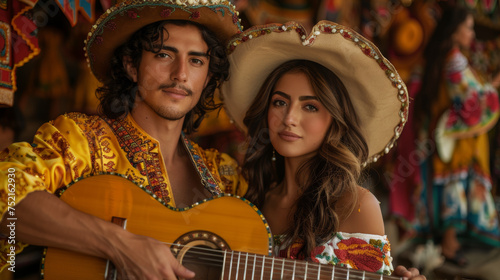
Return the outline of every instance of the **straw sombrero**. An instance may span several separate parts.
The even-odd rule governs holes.
[[[314,61],[333,71],[343,82],[348,91],[359,120],[362,132],[368,144],[370,157],[365,164],[374,161],[384,154],[388,153],[401,133],[407,119],[409,102],[407,88],[391,63],[383,57],[376,46],[351,29],[330,21],[321,21],[313,27],[312,32],[308,35],[301,25],[295,22],[257,26],[247,30],[230,40],[228,46],[230,65],[230,80],[223,84],[221,90],[227,112],[239,128],[247,132],[242,120],[267,76],[278,66],[289,60],[302,59]]]
[[[186,20],[198,23],[213,31],[222,43],[226,43],[231,36],[240,33],[242,29],[235,6],[227,0],[125,0],[110,8],[100,17],[92,27],[85,42],[85,49],[88,63],[90,68],[99,81],[104,82],[109,74],[110,60],[116,48],[123,44],[139,29],[154,22],[168,20]]]

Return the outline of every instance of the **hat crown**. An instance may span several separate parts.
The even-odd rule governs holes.
[[[229,0],[122,0],[105,12],[92,27],[85,42],[85,53],[89,67],[98,80],[102,82],[106,80],[109,74],[109,63],[115,49],[125,43],[136,31],[149,24],[160,21],[175,20],[184,20],[200,24],[212,31],[223,44],[233,36],[242,32],[241,21],[234,5]]]

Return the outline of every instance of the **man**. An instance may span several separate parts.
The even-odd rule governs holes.
[[[218,107],[213,101],[214,89],[227,78],[228,64],[223,42],[241,30],[234,6],[226,1],[211,0],[209,4],[201,5],[201,1],[162,1],[137,1],[119,4],[106,12],[96,23],[89,34],[86,45],[89,64],[94,74],[104,85],[98,90],[103,117],[68,114],[42,126],[36,134],[33,144],[16,143],[1,154],[2,214],[6,212],[9,206],[15,206],[15,239],[31,244],[61,248],[111,260],[122,273],[133,279],[173,279],[177,276],[190,278],[195,275],[177,262],[167,246],[154,239],[129,233],[118,226],[73,209],[52,194],[78,178],[105,172],[117,172],[141,184],[169,206],[182,208],[223,191],[243,194],[245,186],[240,186],[236,162],[226,155],[210,150],[205,151],[184,137],[183,131],[189,133],[197,128],[206,111]],[[2,257],[4,267],[8,266],[10,247],[9,239],[4,239]],[[9,220],[3,214],[2,233],[9,237]],[[15,198],[15,203],[6,200],[9,195]],[[6,182],[16,182],[9,187]]]
[[[1,232],[9,237],[8,205],[15,206],[15,239],[31,244],[61,248],[93,256],[111,260],[122,274],[126,274],[129,279],[161,279],[192,278],[195,274],[182,266],[163,243],[148,237],[132,234],[118,226],[73,209],[53,195],[78,178],[105,172],[121,173],[128,178],[143,185],[156,197],[171,206],[181,208],[214,194],[229,192],[241,195],[246,191],[246,183],[240,182],[235,161],[212,150],[204,150],[185,138],[183,131],[190,134],[199,124],[205,111],[217,107],[212,100],[215,88],[227,77],[228,65],[223,42],[241,30],[235,9],[228,1],[218,0],[182,1],[137,1],[119,4],[106,12],[93,26],[86,43],[89,64],[94,74],[104,85],[98,92],[102,117],[73,114],[62,116],[40,128],[35,137],[33,144],[19,143],[12,145],[0,155],[0,170],[2,218]],[[10,252],[9,238],[2,243],[4,268]],[[9,205],[7,199],[13,193],[15,204]],[[4,183],[15,178],[15,188]]]

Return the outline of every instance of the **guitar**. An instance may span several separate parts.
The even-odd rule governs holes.
[[[196,273],[196,279],[331,279],[401,279],[394,277],[336,266],[272,257],[272,236],[269,226],[260,211],[247,200],[227,194],[205,200],[187,208],[182,209],[172,208],[156,198],[143,187],[117,174],[105,174],[79,180],[62,190],[60,198],[74,208],[95,216],[121,225],[132,233],[152,237],[166,244],[179,261],[185,266]],[[48,247],[45,251],[42,261],[41,278],[51,280],[70,279],[75,280],[110,279],[119,279],[112,263],[106,260],[56,248]]]

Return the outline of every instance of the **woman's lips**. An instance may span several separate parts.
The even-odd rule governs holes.
[[[295,141],[301,138],[301,137],[296,134],[291,132],[284,131],[277,134],[281,137],[280,138],[286,141]]]

